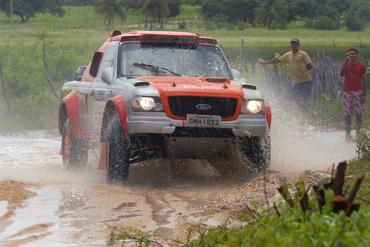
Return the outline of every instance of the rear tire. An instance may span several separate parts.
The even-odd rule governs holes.
[[[259,172],[269,167],[271,158],[271,145],[270,136],[268,132],[262,137],[244,137],[240,139],[240,149],[244,155],[245,155],[253,169]]]
[[[88,157],[88,148],[86,142],[74,137],[70,126],[70,122],[68,116],[66,116],[64,121],[64,125],[62,135],[62,146],[61,151],[63,163],[64,167],[68,169],[71,168],[84,167],[87,165]]]
[[[108,143],[107,166],[107,183],[122,183],[126,182],[129,174],[129,160],[130,156],[129,145],[129,138],[123,131],[121,125],[120,119],[116,111],[111,116],[110,122],[108,124]]]

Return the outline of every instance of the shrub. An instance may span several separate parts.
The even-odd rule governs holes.
[[[270,30],[271,29],[280,30],[284,30],[288,29],[288,24],[290,23],[286,20],[274,20],[271,24]]]
[[[366,26],[367,21],[364,18],[356,16],[348,16],[346,20],[346,26],[347,30],[352,31],[359,31],[363,30]]]
[[[332,213],[324,216],[318,212],[309,212],[304,219],[301,212],[296,209],[289,208],[282,212],[280,218],[274,214],[267,214],[260,218],[251,221],[246,227],[230,229],[224,226],[210,230],[199,238],[186,245],[190,247],[211,246],[271,246],[284,246],[288,247],[303,246],[369,246],[370,242],[369,228],[370,210],[362,210],[355,212],[351,218],[347,217],[342,213],[338,214]]]
[[[237,24],[236,22],[237,29],[241,31],[245,30],[246,26],[246,23],[242,22],[238,22]]]
[[[370,128],[366,129],[360,130],[358,134],[356,143],[357,143],[356,151],[359,159],[366,159],[370,160]]]
[[[280,212],[274,203],[275,215],[271,209],[260,215],[256,212],[248,212],[254,214],[254,217],[246,218],[248,224],[243,227],[227,229],[226,225],[210,230],[205,234],[201,233],[199,238],[190,242],[187,246],[261,246],[365,246],[369,246],[370,242],[370,214],[369,205],[368,207],[358,211],[360,205],[354,201],[364,176],[358,177],[355,184],[349,194],[347,191],[348,186],[345,183],[346,162],[341,162],[338,166],[336,174],[332,174],[331,180],[324,183],[313,186],[315,193],[315,197],[309,195],[309,191],[302,181],[297,183],[294,194],[291,193],[291,187],[288,183],[280,187],[279,191],[286,202],[286,206]],[[348,193],[348,197],[344,194]]]
[[[320,16],[306,22],[306,27],[321,30],[335,30],[340,28],[340,24],[339,20],[335,18],[331,18],[326,16]]]
[[[206,27],[210,29],[216,29],[225,27],[227,22],[227,18],[225,16],[221,15],[219,16],[210,18],[204,21]]]
[[[186,30],[187,29],[187,25],[185,21],[182,21],[178,23],[178,29],[181,30]]]

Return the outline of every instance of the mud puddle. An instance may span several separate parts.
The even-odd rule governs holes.
[[[247,205],[263,205],[266,197],[270,198],[275,195],[277,186],[285,179],[284,175],[309,169],[324,170],[337,160],[353,158],[355,149],[354,144],[345,142],[341,132],[314,133],[304,137],[300,134],[288,136],[281,131],[275,131],[273,135],[273,152],[272,171],[268,172],[266,177],[250,173],[245,170],[239,170],[237,177],[223,175],[206,161],[180,160],[173,164],[163,160],[142,163],[131,167],[128,184],[121,186],[106,185],[104,172],[99,172],[92,163],[87,170],[67,171],[63,169],[59,155],[59,139],[40,133],[23,136],[0,137],[0,145],[7,148],[0,150],[0,246],[105,246],[109,232],[115,227],[129,227],[152,233],[170,246],[174,239],[185,240],[190,230],[195,229],[200,225],[204,227],[227,223],[232,219],[237,223],[237,214]],[[323,154],[330,151],[330,156]]]

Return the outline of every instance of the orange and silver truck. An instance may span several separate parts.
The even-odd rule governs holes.
[[[230,149],[234,149],[245,156],[248,164],[259,170],[269,165],[271,148],[270,141],[271,109],[255,86],[244,81],[237,70],[231,69],[223,52],[215,39],[193,33],[183,32],[140,31],[124,33],[113,31],[103,45],[95,52],[89,66],[79,70],[81,74],[76,80],[65,83],[62,89],[58,118],[59,131],[62,136],[61,153],[65,167],[83,166],[87,162],[89,150],[98,145],[100,152],[99,169],[106,170],[107,182],[123,182],[127,180],[131,164],[146,160],[163,158],[168,159],[186,158],[195,159],[208,159],[231,154]]]

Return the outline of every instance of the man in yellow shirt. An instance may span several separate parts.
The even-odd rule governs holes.
[[[297,103],[307,111],[310,103],[312,91],[312,78],[309,71],[313,68],[311,59],[308,54],[304,51],[300,49],[300,42],[298,38],[293,38],[290,43],[291,51],[287,52],[281,56],[268,60],[258,59],[258,63],[264,64],[287,63],[289,68],[289,71],[292,83],[291,91],[294,98]]]

